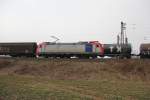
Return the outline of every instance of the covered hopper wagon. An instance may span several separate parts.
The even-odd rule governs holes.
[[[140,47],[140,57],[143,58],[150,58],[150,43],[144,43],[146,44],[141,44]]]
[[[27,57],[35,57],[36,56],[36,52],[37,46],[36,42],[19,42],[15,43],[11,42],[12,43],[0,43],[0,55],[8,55],[14,57],[26,56]]]

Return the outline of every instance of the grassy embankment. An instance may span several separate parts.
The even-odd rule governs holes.
[[[70,60],[64,59],[58,60],[42,59],[36,60],[38,59],[0,59],[0,100],[58,100],[150,100],[150,60],[100,60],[102,61],[96,60],[92,61],[88,60]]]

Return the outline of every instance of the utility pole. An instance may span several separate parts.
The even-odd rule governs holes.
[[[121,48],[123,48],[125,44],[128,44],[128,39],[126,35],[126,23],[122,22],[121,23],[121,31],[120,44]]]
[[[121,22],[121,45],[124,45],[127,41],[127,37],[125,37],[126,24],[127,23]]]
[[[128,43],[128,39],[126,35],[126,22],[125,24],[122,20],[121,22],[121,31],[120,36],[121,34],[120,38],[120,42],[121,52],[121,57],[123,57],[123,56],[126,51],[126,47]]]

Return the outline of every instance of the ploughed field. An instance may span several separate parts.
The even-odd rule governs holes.
[[[0,100],[150,100],[150,60],[146,59],[142,60],[138,59],[133,59],[119,60],[111,59],[103,60],[95,59],[97,60],[87,59],[47,59],[25,58],[1,58],[0,61]]]

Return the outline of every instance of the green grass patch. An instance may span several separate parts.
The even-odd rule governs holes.
[[[27,77],[13,76],[0,76],[0,97],[5,100],[92,100],[92,98],[81,95],[77,93],[71,92],[66,91],[60,88],[60,89],[52,85],[50,82],[48,83],[45,81],[44,83],[42,79],[40,82],[40,79],[35,78],[31,77]]]
[[[94,81],[90,80],[50,80],[46,78],[38,77],[25,76],[13,75],[1,75],[0,78],[0,98],[4,99],[5,100],[102,100],[100,99],[109,100],[150,100],[150,86],[148,82],[136,81],[116,81],[100,80]]]

